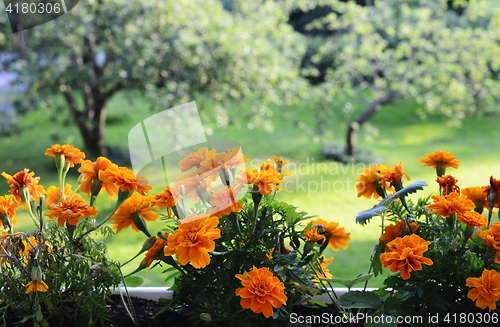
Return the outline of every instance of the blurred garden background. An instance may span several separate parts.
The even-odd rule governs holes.
[[[279,198],[321,218],[337,222],[351,232],[350,248],[336,252],[327,249],[326,255],[335,257],[329,268],[334,277],[351,278],[368,271],[371,249],[380,235],[380,220],[374,219],[365,227],[355,224],[354,215],[378,202],[357,197],[355,183],[362,169],[379,162],[392,166],[400,161],[412,181],[423,180],[430,184],[419,196],[438,191],[434,170],[419,163],[418,159],[436,150],[450,151],[461,161],[459,169],[452,172],[462,187],[487,185],[491,175],[498,178],[500,163],[498,151],[500,99],[500,1],[474,0],[388,0],[384,1],[290,0],[194,0],[159,2],[152,1],[82,0],[73,10],[51,22],[13,35],[6,12],[0,13],[0,171],[12,174],[28,167],[46,188],[57,183],[57,172],[52,158],[42,155],[53,144],[71,144],[85,151],[89,160],[103,154],[119,165],[130,165],[128,134],[132,127],[157,112],[191,101],[196,101],[207,137],[231,139],[240,143],[246,157],[263,162],[274,155],[291,161],[293,175],[285,178],[287,191],[278,193]],[[129,229],[106,240],[111,258],[123,262],[135,255],[144,240],[144,236]],[[142,271],[147,286],[165,286],[158,266],[154,272]],[[96,205],[103,216],[115,205],[102,194]],[[18,230],[25,231],[33,227],[29,216],[19,213]],[[75,184],[78,177],[77,169],[72,169],[68,182]],[[0,182],[0,194],[8,194],[8,182]],[[152,232],[162,229],[161,221],[148,225]],[[138,259],[124,269],[126,273],[138,266]],[[383,279],[378,277],[368,285],[381,286]]]

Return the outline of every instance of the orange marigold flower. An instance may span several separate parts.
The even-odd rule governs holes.
[[[482,213],[484,208],[488,209],[487,199],[487,195],[485,191],[485,187],[481,187],[475,186],[477,187],[468,187],[461,190],[461,194],[464,195],[475,204],[476,208],[475,209],[477,212]]]
[[[4,221],[8,224],[7,222],[8,218],[12,224],[12,230],[17,222],[16,212],[18,208],[19,204],[15,200],[13,195],[7,195],[5,197],[0,195],[0,231],[6,228]]]
[[[290,161],[284,161],[282,157],[278,158],[274,155],[273,156],[274,160],[277,166],[276,165],[276,170],[281,173],[283,177],[288,176],[292,174],[290,170],[285,170],[283,173],[283,166],[287,164]]]
[[[264,170],[254,170],[246,169],[245,171],[241,170],[236,173],[240,175],[236,177],[236,182],[240,184],[250,184],[258,187],[259,191],[262,195],[267,195],[271,194],[273,190],[285,190],[277,184],[285,182],[281,180],[282,176],[279,172],[272,169]]]
[[[410,272],[413,270],[418,270],[422,269],[422,264],[431,265],[433,264],[432,260],[423,256],[423,253],[428,250],[428,245],[432,243],[430,241],[426,241],[415,234],[397,238],[387,244],[389,245],[390,252],[381,253],[380,260],[384,267],[390,267],[391,272],[395,272],[400,271],[404,281],[410,278]]]
[[[429,154],[424,154],[427,156],[419,159],[419,162],[423,163],[423,166],[430,166],[435,169],[436,169],[438,176],[444,175],[446,168],[451,167],[457,169],[461,160],[456,160],[456,156],[448,152],[438,150],[434,152]]]
[[[410,234],[406,226],[405,221],[399,221],[396,225],[392,224],[384,228],[384,232],[381,236],[379,240],[386,243],[385,251],[389,251],[388,243],[395,239],[399,237],[403,237],[404,235],[413,234],[420,226],[414,221],[409,224],[412,230]]]
[[[320,242],[326,239],[324,235],[319,233],[317,229],[317,227],[312,227],[310,231],[307,227],[304,230],[304,235],[307,241],[317,243],[315,242]]]
[[[348,241],[350,241],[350,232],[345,231],[344,227],[338,227],[340,223],[334,222],[329,222],[323,219],[319,218],[312,221],[313,226],[316,224],[322,225],[324,230],[329,236],[329,242],[328,247],[332,248],[335,252],[339,250],[339,245],[343,250],[347,249],[348,245]]]
[[[210,157],[206,159],[200,163],[199,172],[204,172],[206,171],[220,168],[227,169],[235,168],[242,165],[246,162],[250,160],[245,157],[240,151],[240,147],[238,146],[231,150],[219,153],[215,153],[215,151],[209,153]]]
[[[410,178],[407,174],[403,172],[403,169],[401,161],[400,161],[398,166],[396,163],[394,169],[389,168],[389,169],[382,170],[381,173],[378,174],[379,180],[380,185],[384,185],[387,183],[392,187],[396,186],[401,187],[402,187],[402,178],[405,177],[409,182]]]
[[[38,201],[39,199],[39,193],[36,187],[40,179],[40,177],[33,178],[34,172],[29,173],[29,169],[24,169],[23,171],[19,172],[12,176],[3,172],[2,175],[5,179],[6,178],[11,188],[9,192],[15,197],[16,201],[22,203],[26,203],[30,201],[29,197],[30,195],[33,200]]]
[[[194,204],[198,201],[201,195],[205,201],[209,202],[210,194],[209,190],[216,186],[217,170],[210,170],[212,171],[207,171],[200,174],[196,171],[189,173],[183,175],[183,177],[179,177],[178,180],[179,184],[185,186],[185,192],[184,197],[193,196],[192,201]]]
[[[78,194],[73,194],[73,196],[69,198],[61,199],[60,204],[48,204],[47,208],[48,210],[45,214],[45,216],[48,216],[51,220],[57,217],[59,226],[63,227],[67,220],[69,225],[77,225],[78,221],[79,220],[85,217],[93,217],[97,216],[98,212],[95,208],[88,205],[82,197]]]
[[[485,191],[484,191],[487,196],[487,201],[488,205],[490,208],[497,207],[500,203],[500,179],[496,179],[491,176],[490,179],[490,185],[485,187]]]
[[[452,192],[460,193],[460,189],[458,185],[457,184],[458,180],[454,177],[451,175],[447,175],[440,177],[439,175],[436,180],[436,181],[439,185],[443,195],[447,195]]]
[[[216,227],[219,222],[218,218],[214,216],[192,214],[179,221],[178,228],[174,233],[168,237],[168,247],[165,248],[165,255],[176,255],[176,260],[182,265],[186,265],[189,261],[193,267],[197,269],[206,267],[210,262],[210,257],[208,253],[215,249],[215,244],[214,240],[220,238],[220,229]]]
[[[78,171],[84,174],[83,176],[84,180],[80,187],[81,191],[88,196],[90,196],[92,191],[92,184],[97,185],[93,193],[96,195],[106,190],[110,198],[113,199],[113,196],[118,194],[118,186],[111,182],[103,180],[100,176],[101,172],[104,172],[110,169],[116,169],[117,166],[113,164],[110,160],[104,157],[98,157],[95,162],[89,160],[85,160],[81,166]]]
[[[27,289],[25,293],[36,292],[46,292],[48,289],[48,287],[45,282],[41,281],[32,281],[25,285],[23,283],[23,286],[27,287]]]
[[[491,224],[487,230],[477,230],[475,235],[480,237],[491,252],[496,253],[495,263],[500,263],[500,222],[496,222],[493,224]]]
[[[214,215],[220,218],[222,214],[228,215],[232,212],[240,212],[242,209],[242,204],[240,200],[236,200],[236,197],[241,189],[241,185],[233,188],[231,186],[227,186],[224,188],[216,191],[211,195],[210,200],[210,204],[214,207],[209,211],[209,215]]]
[[[276,170],[276,165],[272,163],[270,159],[267,159],[267,162],[265,162],[261,163],[260,168],[260,170],[270,170],[268,169]]]
[[[386,165],[378,164],[365,169],[361,173],[357,181],[356,187],[357,191],[357,196],[359,197],[363,196],[368,199],[372,198],[376,199],[382,196],[378,193],[382,191],[382,186],[388,191],[395,191],[388,183],[380,184],[379,179],[379,175],[390,169],[390,167]],[[376,190],[379,189],[379,192]]]
[[[131,170],[126,167],[118,167],[115,169],[109,169],[99,172],[99,179],[106,182],[111,183],[115,185],[123,192],[131,192],[135,191],[139,193],[144,196],[146,192],[147,193],[153,188],[148,185],[148,180],[143,176],[134,174],[132,170]]]
[[[188,171],[190,169],[194,167],[199,168],[201,163],[202,162],[208,159],[209,161],[215,150],[211,150],[209,151],[207,147],[202,147],[196,152],[186,155],[185,158],[180,161],[179,164],[180,167],[182,172]]]
[[[69,160],[69,167],[74,167],[74,165],[82,163],[84,158],[85,158],[85,154],[78,149],[71,145],[63,145],[55,144],[46,150],[45,155],[53,157],[57,159],[59,155],[64,155],[66,160]]]
[[[475,211],[469,211],[459,216],[459,221],[466,224],[471,228],[480,227],[478,228],[483,228],[487,227],[488,223],[488,220],[481,214]]]
[[[59,191],[59,187],[53,186],[52,184],[47,190],[47,206],[51,204],[57,204],[59,200],[60,193]],[[66,184],[64,191],[63,198],[68,198],[74,193],[71,189],[71,185],[70,184]]]
[[[317,273],[320,279],[321,278],[330,278],[334,277],[332,275],[327,268],[329,264],[333,263],[334,258],[332,256],[330,259],[326,259],[324,255],[323,253],[319,258],[320,262],[319,266],[315,260],[313,263],[313,267]],[[316,281],[314,282],[318,282],[320,281]]]
[[[150,207],[154,197],[153,195],[143,197],[139,193],[135,193],[127,199],[116,211],[110,219],[113,220],[112,227],[118,233],[126,228],[131,227],[135,232],[139,232],[143,226],[136,226],[144,222],[141,218],[147,221],[155,221],[159,218],[159,214],[153,211],[153,207]]]
[[[234,276],[240,280],[243,286],[244,287],[236,289],[235,294],[241,297],[240,305],[246,309],[250,309],[255,313],[262,313],[267,319],[273,315],[273,307],[278,309],[281,305],[286,304],[287,298],[284,292],[284,284],[276,277],[271,273],[267,267],[257,269],[254,265],[251,271],[246,273],[248,277],[240,274]]]
[[[490,270],[484,269],[480,278],[466,278],[466,286],[473,287],[468,293],[468,298],[476,302],[476,306],[482,309],[486,309],[487,306],[490,312],[496,309],[496,303],[500,298],[500,273],[493,269]]]
[[[167,243],[167,241],[162,238],[157,238],[154,244],[147,252],[144,259],[143,260],[143,264],[147,267],[149,267],[154,260],[159,260],[158,254],[162,253]],[[165,232],[165,237],[168,238],[169,234]]]
[[[156,194],[151,203],[153,205],[154,209],[158,211],[162,209],[166,206],[167,208],[168,218],[172,217],[171,216],[171,212],[170,208],[175,207],[177,200],[177,196],[175,196],[170,186],[168,184],[167,187],[163,190]]]
[[[465,196],[460,196],[458,192],[453,192],[446,196],[440,196],[436,195],[432,196],[433,201],[434,203],[426,207],[429,209],[432,209],[431,214],[437,213],[444,217],[448,217],[452,214],[455,213],[459,216],[464,214],[466,212],[474,209],[475,207],[474,203]]]
[[[266,252],[266,257],[270,260],[274,259],[273,258],[272,254],[274,251],[275,247],[271,248],[273,249],[268,249]]]

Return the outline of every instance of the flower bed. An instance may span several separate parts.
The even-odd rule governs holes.
[[[274,161],[268,160],[255,170],[245,169],[246,158],[238,147],[218,152],[205,147],[187,155],[178,163],[183,174],[174,184],[165,186],[154,195],[148,195],[152,188],[146,178],[99,156],[96,161],[84,160],[85,154],[70,145],[55,145],[46,150],[46,155],[54,157],[59,176],[59,184],[44,189],[39,183],[40,179],[27,169],[13,175],[2,173],[11,186],[11,194],[1,198],[2,222],[2,281],[4,285],[5,312],[12,309],[22,321],[32,320],[35,325],[46,326],[49,321],[61,324],[86,325],[107,320],[106,300],[111,290],[121,282],[134,285],[134,276],[123,276],[120,269],[131,261],[122,264],[113,262],[107,257],[105,243],[92,239],[93,231],[109,236],[128,228],[145,235],[145,242],[135,257],[144,256],[136,271],[165,264],[170,268],[157,271],[174,280],[175,298],[165,300],[163,310],[188,310],[193,321],[214,324],[280,325],[286,322],[299,304],[307,302],[330,287],[327,264],[332,261],[321,254],[328,246],[334,249],[347,248],[350,235],[339,224],[310,216],[291,205],[277,200],[284,178],[290,174],[283,159],[274,157]],[[21,205],[28,213],[37,229],[30,233],[15,232],[16,211]],[[116,201],[112,212],[100,216],[94,205],[96,198],[103,192]],[[75,188],[65,182],[68,170],[78,164],[80,175]],[[152,234],[148,228],[148,221],[164,220],[164,229]],[[132,304],[130,298],[124,303]]]
[[[134,313],[135,271],[153,267],[168,280],[173,279],[173,296],[167,296],[163,287],[155,299],[163,298],[160,314],[170,311],[187,312],[190,323],[212,325],[252,325],[280,326],[303,321],[293,318],[315,307],[337,319],[362,314],[364,322],[399,317],[420,317],[423,322],[452,322],[464,313],[475,322],[498,319],[496,303],[500,298],[500,275],[497,271],[500,260],[500,222],[492,222],[493,210],[500,202],[500,181],[491,176],[489,186],[460,189],[454,176],[446,175],[446,168],[458,168],[459,161],[450,153],[439,151],[428,155],[420,161],[436,169],[439,194],[412,201],[408,196],[428,185],[420,181],[404,187],[402,179],[410,180],[400,163],[393,168],[380,164],[364,169],[357,182],[358,197],[380,200],[375,206],[358,214],[355,221],[364,225],[377,216],[381,218],[381,238],[372,251],[369,273],[350,279],[335,279],[326,268],[333,258],[326,259],[322,252],[328,247],[336,251],[347,248],[350,235],[338,223],[314,217],[279,199],[280,186],[291,172],[285,169],[287,162],[274,156],[253,170],[245,168],[246,158],[238,147],[222,151],[210,150],[205,147],[186,155],[178,164],[182,174],[173,184],[164,186],[153,195],[147,178],[100,157],[96,161],[84,160],[85,154],[70,145],[53,145],[45,153],[55,159],[60,184],[44,188],[39,183],[40,179],[27,169],[12,175],[1,173],[11,187],[10,195],[0,197],[1,243],[2,319],[14,311],[18,320],[40,326],[71,324],[75,326],[103,323],[110,318],[107,303],[112,292],[120,283],[125,286],[122,306],[133,321],[138,321]],[[108,237],[129,227],[144,235],[144,243],[133,258],[123,264],[108,259],[105,243],[96,241],[92,236],[97,231]],[[385,280],[385,286],[378,290],[354,289],[382,272],[384,266],[394,273]],[[35,229],[30,233],[15,232],[16,212],[21,206],[33,221]],[[99,213],[93,205],[102,192],[116,201],[113,210],[106,214]],[[74,187],[65,183],[68,170],[78,164],[80,175]],[[139,255],[143,260],[134,272],[124,277],[121,269]],[[163,220],[163,230],[150,233],[147,222]],[[341,294],[331,287],[336,283],[349,289]],[[487,219],[481,214],[485,208],[489,210]]]

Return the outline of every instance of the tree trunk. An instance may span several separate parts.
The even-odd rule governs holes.
[[[372,117],[377,111],[378,107],[386,104],[390,102],[395,98],[396,94],[392,92],[385,97],[378,99],[374,101],[366,108],[364,112],[359,115],[356,119],[350,122],[347,131],[346,140],[346,144],[345,153],[350,156],[355,155],[356,140],[357,142],[356,135],[357,131],[361,126],[364,123]]]
[[[88,157],[92,158],[94,160],[98,157],[107,155],[105,135],[106,110],[103,106],[99,108],[94,108],[94,114],[95,116],[88,120],[80,121],[78,122],[78,126],[83,139]]]

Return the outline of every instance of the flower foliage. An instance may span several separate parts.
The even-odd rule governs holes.
[[[406,314],[426,316],[438,313],[442,316],[448,313],[473,313],[482,310],[498,311],[496,303],[500,298],[500,276],[498,272],[500,261],[500,222],[493,222],[492,210],[498,203],[498,195],[500,191],[500,183],[492,175],[488,186],[473,186],[460,188],[456,177],[446,174],[446,168],[458,168],[460,162],[455,155],[444,151],[436,151],[419,160],[424,165],[436,169],[437,178],[433,195],[418,199],[409,198],[405,188],[390,181],[391,172],[381,164],[365,169],[357,181],[370,185],[370,192],[360,193],[363,189],[358,186],[358,197],[367,194],[366,198],[371,199],[373,194],[380,196],[382,200],[371,209],[361,212],[357,221],[365,224],[371,218],[379,215],[383,227],[388,219],[391,223],[382,229],[379,243],[373,248],[370,269],[377,275],[383,272],[383,267],[389,268],[393,274],[384,281],[383,294],[389,294],[388,298],[378,314],[386,314],[392,310],[403,310]],[[363,304],[362,294],[352,293],[346,297],[350,302],[359,300]],[[387,195],[385,191],[388,184],[394,186],[398,191],[392,195]],[[485,208],[488,209],[488,217],[482,215]],[[472,306],[471,300],[475,301],[476,307]],[[426,183],[416,182],[423,187]],[[401,163],[394,168],[402,167]]]
[[[11,187],[11,194],[0,197],[0,248],[2,252],[0,281],[4,284],[7,304],[22,303],[19,318],[34,319],[34,325],[63,325],[70,321],[78,321],[77,325],[91,325],[107,318],[105,300],[110,288],[118,284],[122,267],[141,255],[140,264],[132,274],[143,269],[166,265],[167,279],[174,279],[172,290],[183,290],[166,305],[165,310],[188,307],[197,325],[200,317],[217,325],[280,326],[287,322],[297,302],[306,301],[310,295],[324,292],[333,276],[328,268],[334,257],[326,258],[323,253],[328,246],[335,251],[349,247],[350,234],[336,222],[320,218],[308,221],[311,217],[289,204],[278,200],[279,192],[283,191],[284,178],[292,173],[286,167],[287,161],[275,156],[259,165],[259,169],[246,169],[245,164],[248,160],[239,146],[221,151],[202,148],[185,156],[179,163],[180,177],[171,185],[154,190],[145,177],[133,173],[128,167],[119,167],[103,156],[93,161],[85,160],[85,154],[70,145],[52,145],[45,154],[54,159],[58,171],[59,185],[50,185],[46,191],[39,183],[40,179],[27,169],[12,175],[2,173]],[[94,240],[92,232],[99,231],[106,237],[129,228],[144,235],[145,241],[132,259],[119,265],[107,258],[105,242]],[[15,232],[17,209],[22,205],[36,225],[32,233]],[[94,204],[104,190],[115,202],[112,211],[100,214]],[[68,170],[77,166],[80,174],[75,187],[65,181]],[[80,310],[65,310],[67,301],[75,304]],[[150,233],[151,222],[162,230]],[[403,176],[400,166],[395,167],[394,174]],[[130,281],[127,274],[122,280]],[[97,288],[103,292],[91,292]]]
[[[97,209],[91,205],[79,194],[71,188],[71,184],[65,184],[64,180],[69,169],[84,163],[85,154],[73,146],[56,144],[47,149],[46,156],[54,158],[59,178],[59,186],[53,185],[49,186],[46,192],[40,182],[41,178],[25,169],[12,176],[4,172],[2,175],[11,186],[11,195],[0,196],[0,217],[2,225],[0,244],[2,257],[0,263],[0,282],[2,286],[2,303],[5,308],[14,308],[14,312],[21,321],[33,320],[34,326],[63,325],[90,325],[100,323],[108,319],[108,310],[106,306],[106,295],[120,282],[117,266],[108,258],[105,243],[92,239],[89,232],[98,231],[107,238],[113,233],[109,227],[95,224],[91,219],[99,214]],[[33,231],[25,233],[16,231],[17,220],[16,211],[21,204],[33,221]],[[67,303],[73,303],[79,310],[68,310]],[[89,194],[93,181],[89,181]],[[93,291],[99,288],[103,293]],[[15,320],[8,323],[16,324]]]

